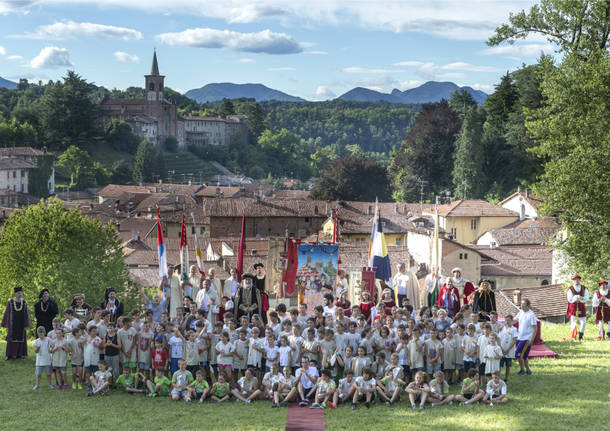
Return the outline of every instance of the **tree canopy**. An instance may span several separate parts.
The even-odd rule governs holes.
[[[128,296],[125,290],[128,272],[123,257],[120,237],[112,224],[105,226],[98,220],[90,220],[78,210],[66,210],[59,199],[49,199],[15,212],[5,221],[0,237],[0,285],[4,286],[0,291],[0,301],[5,303],[12,295],[12,288],[19,285],[23,286],[25,297],[32,306],[37,300],[39,291],[44,288],[49,288],[62,309],[68,306],[74,293],[84,293],[88,301],[93,304],[103,299],[104,291],[107,287],[115,287],[121,299]]]

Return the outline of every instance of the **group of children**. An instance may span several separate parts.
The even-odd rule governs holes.
[[[172,321],[165,312],[156,323],[151,309],[142,314],[138,309],[112,323],[109,311],[94,308],[92,321],[82,322],[66,310],[64,323],[59,319],[53,320],[53,330],[47,334],[43,327],[37,328],[38,337],[33,344],[36,354],[36,391],[40,385],[42,374],[46,372],[49,388],[82,389],[87,386],[89,396],[103,395],[112,390],[145,394],[149,397],[170,397],[174,400],[226,402],[232,398],[239,402],[250,403],[262,399],[271,399],[271,407],[279,407],[293,401],[311,408],[335,408],[342,403],[349,403],[354,410],[360,402],[369,407],[377,398],[391,407],[405,392],[413,409],[453,403],[504,402],[517,338],[511,315],[501,325],[493,312],[488,322],[479,322],[479,314],[460,312],[451,320],[443,308],[422,309],[417,316],[411,309],[393,307],[387,314],[382,306],[372,322],[354,306],[349,318],[343,310],[329,302],[326,307],[317,306],[309,316],[305,303],[290,311],[282,304],[268,314],[268,323],[265,327],[260,318],[236,320],[231,312],[224,313],[223,322],[208,322],[206,312],[189,305]],[[461,383],[461,392],[456,395],[449,394],[449,385]],[[68,361],[72,369],[70,385],[68,381]],[[505,367],[504,380],[500,379],[500,368]]]

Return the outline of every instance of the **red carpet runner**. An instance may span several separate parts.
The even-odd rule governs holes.
[[[286,431],[325,431],[325,426],[324,409],[310,409],[307,407],[300,407],[296,404],[290,404],[287,416]]]

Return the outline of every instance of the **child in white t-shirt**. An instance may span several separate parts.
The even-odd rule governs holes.
[[[292,354],[296,348],[289,345],[288,336],[282,336],[280,340],[279,355],[279,363],[281,370],[285,367],[290,367],[292,360]]]
[[[492,332],[489,336],[489,342],[486,348],[484,358],[485,356],[486,364],[485,373],[487,377],[491,378],[491,374],[494,372],[499,372],[500,368],[500,361],[502,357],[502,351],[501,347],[497,343],[497,334]]]
[[[41,326],[36,329],[38,337],[34,342],[34,350],[36,354],[36,367],[35,371],[36,379],[36,383],[33,389],[38,391],[42,373],[46,371],[49,389],[54,389],[51,383],[52,365],[51,367],[52,360],[50,351],[51,343],[51,339],[46,336],[46,332],[45,327]]]
[[[68,341],[64,336],[63,331],[59,330],[56,332],[57,338],[51,345],[50,351],[52,354],[52,364],[57,384],[57,389],[68,389],[72,387],[67,382],[67,376],[66,372],[68,355],[71,351],[70,345]]]
[[[515,348],[518,336],[518,329],[513,326],[513,315],[505,315],[505,324],[499,334],[500,342],[500,346],[503,352],[503,356],[500,362],[500,368],[504,366],[505,368],[505,377],[504,381],[507,382],[510,374],[510,370],[512,365],[512,361],[515,357]]]
[[[88,396],[100,395],[104,395],[108,392],[109,388],[112,378],[112,374],[109,370],[108,372],[105,361],[101,360],[98,363],[98,369],[90,378],[90,383],[92,387],[92,391],[88,393]]]
[[[500,375],[499,371],[497,372],[493,372],[491,378],[487,384],[486,391],[483,400],[485,402],[492,406],[494,402],[499,403],[506,403],[508,400],[506,396],[507,392],[507,386],[505,382],[500,379]]]
[[[88,336],[84,344],[83,353],[84,366],[86,373],[86,377],[90,380],[94,373],[98,371],[98,364],[100,360],[100,355],[102,343],[101,338],[97,334],[97,326],[92,326],[87,329],[88,333]]]

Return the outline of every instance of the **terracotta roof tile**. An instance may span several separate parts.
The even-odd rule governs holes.
[[[41,156],[45,155],[45,152],[41,150],[35,149],[31,147],[6,147],[4,148],[0,148],[0,157],[9,157],[14,156],[12,157],[35,156]]]
[[[500,291],[496,290],[496,306],[499,316],[503,317],[509,314],[514,316],[518,313],[519,309],[513,301],[515,292],[518,290],[521,292],[521,300],[528,298],[531,303],[531,308],[534,312],[537,318],[542,319],[553,317],[557,317],[565,315],[567,307],[567,300],[564,286],[560,285],[547,285],[545,286],[536,286],[517,289],[505,288]]]
[[[509,228],[494,229],[488,232],[492,235],[498,246],[509,245],[526,245],[535,244],[544,245],[548,244],[549,240],[558,230],[554,228],[544,228],[534,227],[532,228]]]
[[[29,169],[36,168],[36,165],[26,160],[19,158],[0,158],[0,170],[24,169]]]
[[[479,217],[483,216],[488,217],[517,217],[520,215],[515,212],[492,204],[483,200],[457,200],[452,203],[438,206],[439,215],[446,217]]]
[[[521,246],[503,246],[495,248],[491,248],[488,246],[471,246],[473,249],[478,250],[494,260],[481,261],[481,276],[513,276],[526,275],[549,276],[552,274],[552,247],[540,245],[523,245]]]

